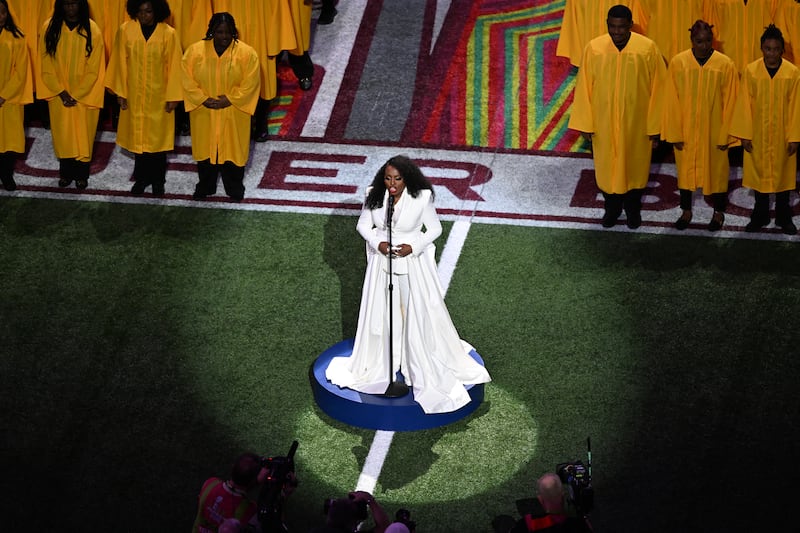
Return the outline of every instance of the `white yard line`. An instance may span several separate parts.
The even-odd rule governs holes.
[[[446,294],[459,258],[471,226],[471,223],[467,217],[460,217],[453,225],[442,253],[438,267],[438,272],[444,294]],[[375,435],[355,490],[364,491],[374,494],[376,484],[392,442],[395,432],[378,430]]]

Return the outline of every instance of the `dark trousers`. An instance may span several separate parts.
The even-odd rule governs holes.
[[[724,212],[726,211],[728,203],[728,196],[726,192],[719,193],[715,193],[711,194],[712,201],[715,211]],[[692,203],[693,191],[684,189],[680,189],[680,208],[684,210],[692,210]]]
[[[789,203],[791,190],[775,193],[775,214],[776,222],[780,224],[786,221],[791,221],[792,215],[792,211]],[[770,220],[769,207],[769,193],[763,193],[755,191],[755,204],[751,214],[751,220],[761,222]]]
[[[156,153],[148,153],[136,154],[133,175],[135,181],[145,187],[151,184],[155,190],[160,187],[163,191],[167,168],[167,152],[158,152]]]
[[[254,130],[257,136],[268,131],[268,117],[270,102],[271,101],[259,98],[253,119],[254,125]]]
[[[17,157],[18,154],[14,152],[4,152],[0,154],[0,180],[2,181],[2,185],[8,190],[13,190],[16,186],[13,176]]]
[[[59,159],[59,174],[62,178],[66,178],[72,180],[88,180],[90,173],[90,162],[82,162],[72,158]]]
[[[195,189],[195,195],[204,197],[214,195],[217,189],[217,180],[221,173],[224,188],[227,195],[232,199],[238,201],[243,198],[245,190],[243,183],[245,168],[240,167],[229,161],[222,164],[212,164],[209,159],[197,162],[199,180]]]
[[[294,55],[290,53],[287,53],[289,63],[295,75],[298,79],[311,78],[314,72],[314,66],[312,61],[308,52],[307,51],[300,55]]]
[[[641,200],[644,189],[632,189],[626,193],[620,194],[603,193],[605,204],[605,211],[613,216],[618,217],[624,209],[627,216],[636,215],[640,214],[641,210]]]

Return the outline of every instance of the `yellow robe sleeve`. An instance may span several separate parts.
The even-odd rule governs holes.
[[[0,60],[0,95],[6,103],[18,105],[32,102],[32,77],[27,45],[24,37],[14,37],[8,30],[3,30],[0,34],[0,46],[3,50]]]

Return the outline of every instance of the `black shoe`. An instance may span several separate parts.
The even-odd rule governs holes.
[[[715,211],[713,216],[707,227],[708,231],[713,232],[719,231],[722,227],[724,223],[725,217],[724,213],[719,211]]]
[[[299,79],[299,85],[302,91],[309,91],[313,86],[313,82],[311,77],[306,77]]]
[[[602,226],[605,228],[610,228],[615,226],[617,221],[621,214],[621,212],[610,212],[606,211],[602,219]]]
[[[69,186],[72,182],[73,180],[69,178],[63,177],[61,178],[60,178],[58,182],[58,186],[62,188]]]
[[[770,222],[769,217],[763,218],[751,218],[750,222],[746,225],[745,230],[747,232],[752,233],[760,231],[763,227],[767,226]]]
[[[776,220],[776,225],[780,227],[783,233],[787,235],[796,235],[798,230],[791,218],[787,218],[789,219]]]
[[[639,212],[634,213],[626,214],[626,224],[629,229],[637,229],[641,226],[642,220],[641,213]]]
[[[131,193],[135,195],[142,195],[144,192],[147,185],[143,182],[136,181],[133,185],[131,189]]]
[[[327,25],[333,22],[335,17],[338,12],[335,8],[325,9],[323,8],[317,21],[318,25]]]
[[[197,191],[195,191],[192,196],[193,200],[200,201],[205,200],[207,196],[207,195],[204,194]]]
[[[14,191],[17,189],[17,185],[13,177],[9,177],[9,178],[3,180],[3,187],[8,191]]]
[[[674,225],[676,229],[681,231],[686,230],[689,226],[691,222],[692,218],[692,212],[685,210],[680,217],[675,223]]]
[[[80,190],[85,190],[88,186],[88,180],[86,179],[77,179],[75,180],[76,188]]]
[[[263,130],[261,131],[256,133],[255,138],[255,142],[259,143],[263,143],[267,141],[269,137],[269,135],[268,130]]]
[[[152,187],[152,192],[153,196],[157,196],[159,197],[164,195],[165,193],[165,188],[164,184],[153,184]]]

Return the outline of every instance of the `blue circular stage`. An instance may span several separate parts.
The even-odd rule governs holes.
[[[366,394],[333,385],[325,378],[325,371],[332,357],[351,356],[355,339],[349,339],[331,346],[316,359],[310,371],[310,379],[314,397],[321,410],[334,419],[353,426],[371,429],[393,431],[412,431],[440,427],[461,420],[476,410],[484,399],[484,384],[466,386],[471,402],[456,411],[447,413],[425,414],[419,404],[414,401],[413,388],[407,395],[397,398]],[[470,356],[483,366],[484,362],[478,353],[472,349]]]

